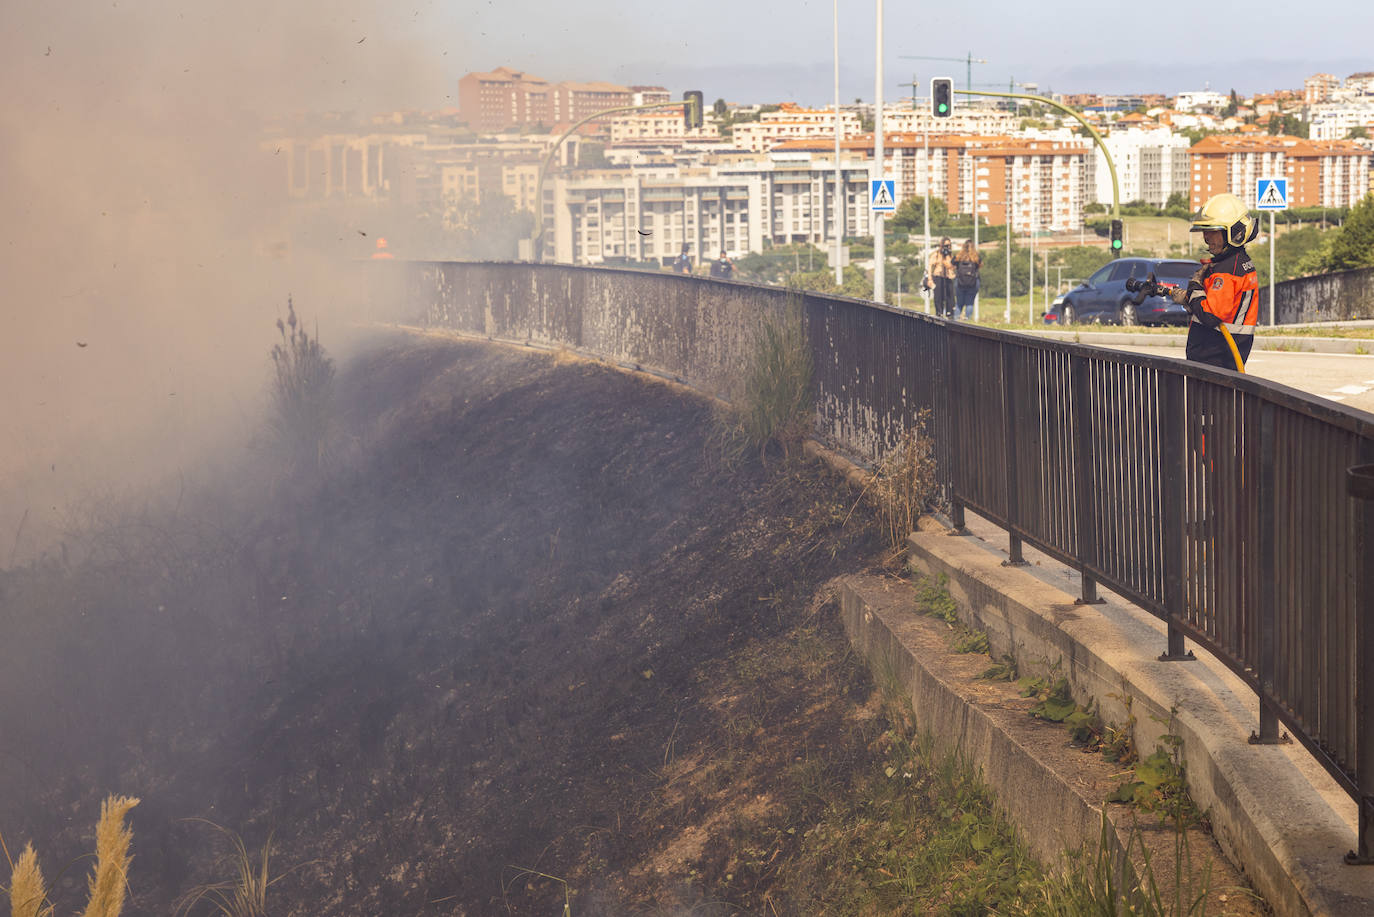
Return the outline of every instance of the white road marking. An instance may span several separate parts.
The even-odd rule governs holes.
[[[1355,385],[1346,385],[1334,389],[1335,392],[1351,395],[1360,395],[1370,390],[1369,386]]]
[[[1319,396],[1329,400],[1340,402],[1345,400],[1345,395],[1322,394],[1324,395]]]

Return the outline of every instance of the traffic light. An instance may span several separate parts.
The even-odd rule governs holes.
[[[1120,254],[1123,246],[1123,225],[1122,221],[1118,219],[1113,219],[1110,224],[1110,246],[1114,257]]]
[[[946,118],[952,116],[952,80],[948,78],[932,78],[931,83],[932,115],[939,118]]]
[[[703,122],[703,92],[698,90],[685,91],[683,95],[684,105],[684,127],[689,130],[702,128]]]

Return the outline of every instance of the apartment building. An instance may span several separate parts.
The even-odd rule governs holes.
[[[1307,78],[1304,82],[1303,100],[1305,105],[1314,105],[1326,101],[1339,86],[1340,82],[1333,74],[1320,73]]]
[[[473,130],[484,131],[501,130],[520,125],[531,124],[552,125],[555,121],[553,105],[554,87],[549,80],[505,67],[499,67],[495,71],[483,73],[468,73],[459,80],[459,107],[463,116]]]
[[[665,87],[636,85],[629,87],[632,105],[643,105],[670,102],[672,99],[671,93]]]
[[[512,127],[538,125],[551,126],[575,122],[599,111],[632,104],[635,93],[630,88],[605,82],[570,82],[552,83],[547,79],[505,67],[500,67],[493,71],[468,73],[459,80],[459,104],[462,115],[471,128],[480,131],[504,130]],[[654,98],[667,91],[657,87],[639,87],[640,97],[647,93]]]
[[[884,129],[889,133],[919,133],[969,135],[1011,135],[1019,129],[1019,118],[1013,113],[988,105],[963,104],[956,101],[952,115],[946,118],[936,118],[931,114],[929,105],[922,105],[914,109],[890,108],[884,112]]]
[[[606,82],[562,82],[554,85],[552,95],[552,124],[570,124],[604,110],[633,105],[633,94],[629,88]]]
[[[712,121],[705,121],[701,128],[687,130],[684,121],[683,106],[679,104],[664,108],[612,116],[609,122],[609,139],[612,144],[621,146],[676,145],[688,140],[715,140],[720,138],[719,125]]]
[[[1174,108],[1183,112],[1205,112],[1214,114],[1219,112],[1229,104],[1230,100],[1228,95],[1209,90],[1179,93],[1175,98]]]
[[[1309,130],[1309,139],[1316,141],[1344,140],[1356,128],[1363,128],[1369,136],[1374,137],[1374,95],[1343,101],[1329,101],[1312,105],[1308,110]]]
[[[785,102],[777,111],[761,113],[758,121],[740,122],[732,126],[733,144],[739,148],[757,153],[764,153],[788,141],[825,137],[833,141],[835,129],[835,114],[833,109],[815,109],[805,108]],[[842,141],[859,134],[862,128],[859,116],[855,111],[840,109],[840,132]]]
[[[1189,149],[1192,168],[1191,206],[1196,210],[1213,195],[1225,192],[1233,193],[1252,208],[1256,206],[1256,185],[1260,178],[1284,177],[1288,179],[1288,202],[1290,207],[1337,207],[1352,206],[1369,193],[1370,152],[1351,141],[1313,141],[1284,136],[1257,136],[1239,137],[1214,135],[1205,138]]]
[[[1152,128],[1112,130],[1103,139],[1116,170],[1120,202],[1144,201],[1162,207],[1174,192],[1189,193],[1189,140],[1166,129]],[[1092,201],[1105,204],[1113,203],[1112,175],[1103,152],[1093,144],[1093,152],[1088,161],[1088,183]]]
[[[399,151],[426,144],[426,133],[387,133],[383,134],[327,134],[304,138],[279,138],[264,142],[264,148],[270,147],[282,165],[288,197],[298,199],[321,199],[333,197],[378,197],[389,192],[399,176]]]
[[[932,197],[941,199],[951,213],[976,213],[985,223],[1004,224],[1010,211],[1017,231],[1067,231],[1082,228],[1083,208],[1090,200],[1086,163],[1091,151],[1089,144],[1065,131],[1062,136],[1040,139],[998,136],[923,135],[893,134],[884,137],[885,174],[895,180],[898,201],[925,195],[928,187]],[[873,135],[865,135],[842,144],[846,154],[856,154],[871,163],[875,152]],[[788,143],[774,153],[811,151],[815,156],[824,149],[816,140]]]
[[[724,250],[733,256],[763,249],[765,241],[778,245],[801,241],[822,242],[833,239],[835,216],[833,150],[830,159],[806,153],[781,153],[762,159],[731,157],[689,166],[678,164],[557,176],[546,183],[544,206],[546,237],[551,237],[555,261],[595,265],[619,260],[666,261],[679,253],[684,243],[697,263]],[[845,236],[866,235],[869,231],[868,164],[858,159],[842,159]]]
[[[971,204],[980,219],[995,226],[1010,223],[1017,232],[1064,232],[1082,229],[1085,204],[1089,201],[1087,163],[1091,155],[1090,145],[1078,140],[1037,140],[1013,138],[979,138],[969,143],[967,174]]]

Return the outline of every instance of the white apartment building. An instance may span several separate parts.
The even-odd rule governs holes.
[[[1190,178],[1189,161],[1189,140],[1166,129],[1132,129],[1111,132],[1103,138],[1116,170],[1120,203],[1142,201],[1162,207],[1176,191],[1188,195]],[[1113,203],[1112,176],[1103,152],[1094,145],[1088,168],[1089,187],[1093,202],[1107,204]]]
[[[714,258],[723,249],[732,256],[763,250],[765,240],[779,245],[799,241],[823,242],[834,238],[834,164],[831,158],[805,153],[775,154],[765,159],[741,160],[686,167],[671,165],[558,176],[545,184],[545,234],[552,237],[553,259],[563,263],[596,264],[623,259],[638,261],[666,261],[676,256],[685,242],[695,263]],[[868,163],[857,157],[842,160],[845,236],[869,234]]]
[[[720,137],[719,125],[711,121],[705,121],[701,128],[689,130],[685,127],[683,113],[680,106],[641,112],[629,113],[614,117],[610,120],[610,143],[618,145],[662,144],[689,140],[714,140]]]
[[[1345,89],[1360,95],[1374,95],[1374,72],[1362,72],[1349,75],[1345,81]]]
[[[1353,128],[1362,127],[1374,138],[1374,95],[1340,102],[1334,101],[1320,103],[1309,107],[1309,136],[1311,140],[1324,141],[1345,139]]]
[[[736,147],[758,153],[764,153],[787,141],[827,137],[833,139],[835,131],[835,114],[833,109],[807,109],[786,103],[778,111],[761,113],[759,121],[737,123],[733,125],[733,142]],[[840,109],[840,132],[842,141],[859,134],[861,130],[861,120],[856,112]]]
[[[1203,111],[1211,113],[1219,112],[1229,104],[1230,100],[1229,95],[1208,90],[1179,93],[1175,100],[1174,108],[1180,111],[1188,112]]]
[[[990,107],[977,107],[955,103],[953,112],[949,118],[934,118],[927,103],[915,109],[886,108],[884,118],[885,129],[889,133],[943,134],[1010,135],[1018,131],[1020,121],[1014,113]]]

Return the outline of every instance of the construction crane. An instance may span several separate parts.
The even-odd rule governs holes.
[[[967,84],[966,88],[972,89],[971,69],[974,63],[985,64],[989,62],[985,60],[973,58],[971,50],[965,58],[958,58],[930,56],[901,55],[902,59],[930,60],[935,61],[946,61],[965,62],[967,66]]]

